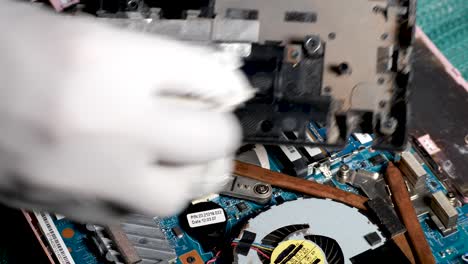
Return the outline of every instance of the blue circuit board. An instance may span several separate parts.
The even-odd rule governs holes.
[[[84,226],[71,221],[66,218],[56,219],[55,217],[54,223],[74,261],[77,264],[102,264],[95,255],[89,248],[85,241],[86,237],[85,230],[83,232]]]
[[[464,263],[461,256],[468,252],[468,205],[457,208],[459,214],[458,231],[451,235],[444,237],[439,231],[428,224],[429,218],[428,213],[419,216],[419,219],[438,264],[439,263]],[[211,200],[225,209],[228,218],[227,223],[227,233],[237,225],[273,205],[277,204],[277,197],[281,197],[285,201],[296,200],[300,195],[289,192],[279,189],[274,189],[272,202],[267,205],[261,205],[251,202],[228,197],[220,196]],[[376,172],[381,172],[383,164],[375,166],[368,160],[377,155],[381,155],[388,161],[396,161],[397,158],[391,152],[377,151],[370,148],[372,142],[368,142],[361,144],[355,137],[351,136],[347,145],[344,149],[338,150],[325,150],[331,157],[346,157],[346,164],[353,169],[363,169]],[[175,250],[178,256],[182,255],[193,250],[197,251],[205,262],[213,258],[214,254],[211,252],[205,252],[197,241],[193,239],[186,233],[180,238],[173,234],[172,229],[179,225],[178,216],[166,218],[157,220],[163,232]],[[359,193],[361,191],[347,184],[343,184],[330,177],[326,177],[320,172],[306,177],[317,182],[330,184],[348,192]],[[443,185],[433,173],[427,165],[423,165],[428,174],[426,182],[428,189],[431,193],[439,191],[448,192]],[[311,122],[310,130],[317,139],[322,141],[326,139],[326,131]],[[270,167],[272,170],[281,171],[282,166],[275,157],[270,156]],[[247,205],[249,209],[241,212],[236,208],[236,204],[241,202]],[[339,162],[330,166],[331,172],[335,172],[342,163]],[[181,264],[181,261],[177,258],[176,263]]]
[[[289,201],[297,199],[299,196],[293,193],[280,190],[281,189],[273,188],[273,198],[271,203],[267,205],[260,205],[256,203],[244,200],[222,196],[216,198],[211,200],[224,208],[227,216],[227,233],[234,228],[237,224],[241,223],[270,206],[277,204],[277,198],[280,197],[285,201]],[[158,221],[162,231],[165,235],[170,244],[174,247],[177,255],[182,255],[195,249],[200,255],[205,262],[213,258],[213,253],[209,252],[204,252],[200,244],[196,241],[186,234],[181,238],[179,238],[173,233],[172,228],[179,225],[179,221],[177,216],[156,220]],[[247,205],[248,209],[241,212],[237,209],[236,205],[242,202]],[[176,263],[181,263],[178,259]]]
[[[438,230],[431,228],[429,217],[428,215],[421,216],[420,221],[430,246],[438,263],[450,264],[467,263],[462,261],[461,255],[468,253],[468,205],[463,207],[456,208],[459,213],[458,230],[456,233],[444,237]]]
[[[437,263],[446,264],[464,263],[460,256],[468,252],[468,205],[457,208],[459,216],[457,232],[450,235],[444,236],[430,224],[430,218],[428,214],[424,214],[418,217],[436,259]],[[271,206],[276,205],[281,202],[294,200],[302,196],[298,194],[274,188],[271,202],[265,206],[249,201],[223,196],[219,196],[211,200],[219,205],[225,210],[227,217],[227,234],[240,224],[261,212],[266,210]],[[324,149],[330,157],[347,157],[343,161],[353,169],[363,169],[380,173],[384,164],[375,166],[368,160],[379,154],[387,161],[394,161],[399,158],[389,152],[377,151],[370,148],[371,142],[363,144],[352,135],[346,147],[340,150]],[[64,218],[59,220],[53,219],[56,226],[76,264],[102,264],[89,248],[85,241],[86,235],[82,225],[73,222]],[[179,226],[178,216],[155,219],[178,256],[196,250],[205,262],[215,257],[213,252],[205,252],[200,244],[186,233],[182,236],[174,235],[173,228]],[[327,177],[319,172],[307,176],[307,179],[313,180],[319,183],[329,184],[346,191],[361,194],[359,190],[352,186],[340,183],[332,177]],[[428,166],[424,164],[423,166],[427,172],[426,186],[431,193],[439,191],[448,192]],[[311,122],[310,131],[320,141],[326,140],[326,131]],[[281,171],[282,165],[274,156],[270,155],[270,170]],[[335,173],[339,168],[341,161],[330,165],[330,172]],[[246,204],[247,209],[241,211],[235,206],[240,203]],[[177,258],[175,263],[183,263]],[[72,229],[73,235],[69,236]]]

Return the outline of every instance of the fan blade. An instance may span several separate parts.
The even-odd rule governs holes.
[[[344,256],[340,246],[339,245],[337,241],[331,238],[323,236],[317,235],[308,235],[304,237],[304,238],[313,242],[319,246],[325,254],[328,264],[344,264]]]
[[[262,239],[262,244],[270,246],[275,247],[282,241],[295,232],[308,229],[310,226],[307,224],[296,224],[294,225],[290,225],[279,228],[270,233]]]

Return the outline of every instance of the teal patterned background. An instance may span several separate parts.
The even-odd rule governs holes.
[[[465,79],[468,79],[468,0],[418,0],[418,5],[417,14],[418,24],[434,43],[454,66],[461,72]]]

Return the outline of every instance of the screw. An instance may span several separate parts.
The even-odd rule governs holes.
[[[380,130],[383,134],[388,135],[390,135],[394,133],[397,127],[398,123],[398,121],[394,118],[392,117],[388,119],[381,124],[381,128]]]
[[[388,128],[392,127],[393,125],[393,124],[392,120],[387,120],[384,124],[385,127]]]
[[[379,105],[380,108],[384,108],[386,106],[386,102],[385,101],[381,101],[380,100]]]
[[[466,263],[468,263],[468,253],[466,253],[462,256],[462,260]]]
[[[378,79],[378,84],[381,85],[385,83],[385,79],[381,77],[381,78]]]
[[[306,38],[304,45],[304,46],[306,50],[309,55],[313,55],[320,51],[321,47],[321,41],[319,37],[315,35],[314,35]]]
[[[331,40],[337,39],[336,38],[336,33],[332,32],[328,34],[328,38]]]
[[[455,207],[457,206],[457,200],[455,194],[452,192],[448,192],[447,195],[447,197],[451,205]]]
[[[294,51],[291,51],[290,55],[292,56],[290,57],[295,59],[298,58],[299,54],[300,53],[296,50],[292,50]]]
[[[337,176],[338,181],[342,183],[346,183],[347,179],[348,180],[351,170],[349,166],[345,164],[344,164],[340,166],[339,169]]]
[[[327,87],[324,87],[324,92],[326,93],[330,93],[332,90],[333,89],[329,86],[325,86]]]
[[[389,35],[387,33],[383,33],[381,36],[381,40],[386,40],[387,39]]]
[[[186,261],[189,263],[193,263],[197,260],[192,256],[188,256],[190,257],[187,257]]]
[[[259,194],[265,194],[269,192],[270,188],[270,187],[264,184],[259,184],[255,186],[254,191]]]
[[[344,164],[340,166],[340,171],[343,172],[349,172],[350,168],[348,165]]]
[[[133,11],[138,9],[138,2],[135,0],[131,0],[127,2],[127,5],[129,9]]]

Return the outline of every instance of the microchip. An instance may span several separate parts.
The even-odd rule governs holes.
[[[364,237],[368,243],[372,246],[374,246],[378,244],[382,241],[380,236],[376,232],[372,232],[364,236]]]
[[[239,202],[241,203],[236,204],[236,208],[241,212],[243,212],[248,209],[248,206],[243,202]]]
[[[377,155],[369,159],[369,160],[372,164],[374,166],[380,165],[386,161],[386,160],[383,156],[379,154],[380,155]]]
[[[171,229],[174,235],[178,238],[182,238],[184,234],[184,233],[180,227],[178,226],[176,226]]]

